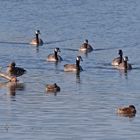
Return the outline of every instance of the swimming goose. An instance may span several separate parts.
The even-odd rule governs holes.
[[[126,116],[131,117],[135,116],[136,112],[136,109],[134,105],[130,105],[127,107],[121,107],[117,109],[117,113],[122,116],[125,116],[128,117]]]
[[[76,60],[76,64],[65,64],[64,67],[64,71],[67,72],[78,72],[83,70],[81,66],[80,65],[80,61],[83,61],[81,56],[77,56]]]
[[[87,53],[88,52],[94,51],[93,50],[93,49],[91,45],[89,44],[87,39],[86,39],[79,49],[79,51]]]
[[[47,58],[47,61],[53,62],[62,61],[63,60],[61,56],[58,55],[58,52],[60,52],[60,49],[59,48],[55,48],[54,50],[54,54],[49,54]]]
[[[59,92],[60,91],[60,87],[55,83],[53,84],[47,84],[46,87],[47,92]]]
[[[41,34],[40,31],[41,30],[37,30],[35,33],[36,37],[29,43],[32,45],[39,46],[43,45],[43,43],[42,39],[39,38],[39,34]]]
[[[113,59],[112,64],[113,66],[117,66],[124,61],[123,56],[123,51],[121,50],[118,51],[119,57]]]
[[[26,73],[26,70],[22,68],[18,67],[16,67],[16,63],[14,62],[13,62],[9,64],[7,70],[7,74],[11,76],[15,76],[18,77]]]
[[[126,56],[124,57],[124,61],[117,66],[114,67],[121,70],[131,70],[132,68],[131,64],[128,63],[127,60],[128,62],[128,57]]]

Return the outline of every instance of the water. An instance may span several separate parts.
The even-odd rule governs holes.
[[[15,87],[1,78],[0,83],[0,139],[5,140],[33,139],[36,140],[87,140],[91,139],[102,140],[119,140],[123,139],[132,140],[140,140],[140,115],[139,111],[140,107],[139,102],[140,65],[139,50],[140,43],[139,39],[140,33],[140,2],[133,0],[80,0],[74,1],[68,0],[64,1],[52,0],[33,0],[27,1],[11,0],[0,0],[1,7],[0,10],[1,15],[0,18],[1,23],[0,30],[0,64],[4,72],[7,66],[11,61],[16,61],[17,65],[23,67],[27,70],[28,73],[19,78],[20,84]],[[110,64],[113,58],[117,56],[118,49],[123,49],[125,55],[129,56],[129,61],[132,65],[134,69],[130,71],[126,74],[115,69]],[[77,75],[73,73],[65,73],[62,66],[67,63],[75,63],[75,57],[80,54],[83,58],[82,66],[84,71]],[[115,112],[118,106],[134,104],[137,110],[137,114],[134,118],[122,117],[118,116]],[[65,60],[57,65],[46,61],[47,55],[51,53],[55,47],[61,48],[61,56]],[[87,55],[81,54],[77,51],[80,45],[86,37],[89,40],[90,44],[94,46],[95,50]],[[41,37],[45,43],[37,49],[29,44],[34,35],[34,31],[38,29],[41,31]],[[46,93],[45,88],[46,83],[56,83],[61,87],[61,91],[57,94],[51,93]]]

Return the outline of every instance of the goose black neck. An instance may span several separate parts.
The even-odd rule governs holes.
[[[40,35],[36,34],[36,41],[38,45],[39,43],[39,36]]]
[[[88,43],[86,43],[84,44],[85,48],[88,48]]]
[[[128,66],[126,59],[124,62],[124,66],[127,71],[127,64]]]
[[[80,61],[78,60],[76,60],[76,66],[78,69],[79,71],[80,69]]]
[[[56,51],[54,51],[55,59],[58,60],[58,56]]]
[[[123,57],[124,56],[120,55],[120,63],[122,63]]]

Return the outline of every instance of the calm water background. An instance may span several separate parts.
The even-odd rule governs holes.
[[[5,140],[17,140],[21,139],[42,140],[94,140],[120,140],[124,139],[131,140],[140,140],[140,106],[139,102],[140,98],[140,59],[139,55],[140,39],[140,0],[79,0],[75,1],[69,0],[11,0],[0,0],[0,63],[3,72],[6,70],[6,66],[12,61],[16,61],[17,65],[23,67],[27,70],[28,73],[19,78],[20,82],[19,87],[11,93],[10,89],[12,85],[5,83],[5,79],[0,79],[1,84],[0,89],[0,139]],[[134,69],[130,71],[126,74],[115,69],[110,64],[113,58],[117,56],[118,49],[122,49],[125,55],[129,56],[129,61],[132,65]],[[78,75],[72,73],[65,73],[62,66],[67,63],[75,63],[75,57],[80,54],[83,58],[81,65],[85,70]],[[121,117],[115,114],[115,109],[119,106],[127,105],[134,104],[137,110],[137,115],[133,118]],[[64,61],[56,65],[46,61],[47,55],[51,53],[55,47],[59,47]],[[89,39],[90,44],[94,46],[95,50],[87,55],[81,54],[77,51],[79,47],[85,38]],[[35,32],[38,28],[41,32],[41,37],[46,44],[37,48],[28,44],[33,37]],[[61,92],[55,94],[46,93],[45,88],[46,84],[56,82],[61,88]]]

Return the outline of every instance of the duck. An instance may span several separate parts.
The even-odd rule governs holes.
[[[35,38],[31,40],[30,44],[33,45],[38,46],[42,46],[43,44],[43,40],[39,38],[39,34],[41,34],[40,31],[41,30],[39,30],[35,31],[36,38],[35,36]]]
[[[117,66],[124,61],[123,56],[123,52],[120,48],[120,50],[118,50],[119,57],[115,58],[112,60],[112,64],[113,66]]]
[[[123,107],[119,107],[117,110],[117,114],[122,115],[120,116],[125,116],[128,117],[126,116],[131,117],[135,116],[136,112],[136,109],[134,105],[128,105],[130,106]]]
[[[46,87],[47,92],[59,92],[60,91],[60,87],[55,83],[53,84],[47,84]]]
[[[81,56],[77,56],[76,59],[76,64],[65,64],[64,67],[64,71],[67,72],[78,72],[83,71],[82,67],[80,65],[80,61],[84,61],[83,60]]]
[[[11,76],[17,77],[21,76],[26,73],[26,70],[24,68],[16,67],[16,63],[14,62],[13,62],[9,64],[7,70],[7,74]]]
[[[131,70],[132,69],[132,65],[127,62],[128,60],[128,56],[125,56],[124,59],[124,61],[117,66],[114,67],[121,70]]]
[[[88,53],[89,52],[93,51],[93,50],[92,46],[88,43],[88,39],[85,39],[84,43],[83,43],[79,49],[80,52]]]
[[[57,52],[61,52],[59,48],[55,48],[54,50],[54,54],[49,54],[47,58],[47,61],[51,62],[55,62],[62,61],[63,60],[61,56],[57,54],[59,53]]]

